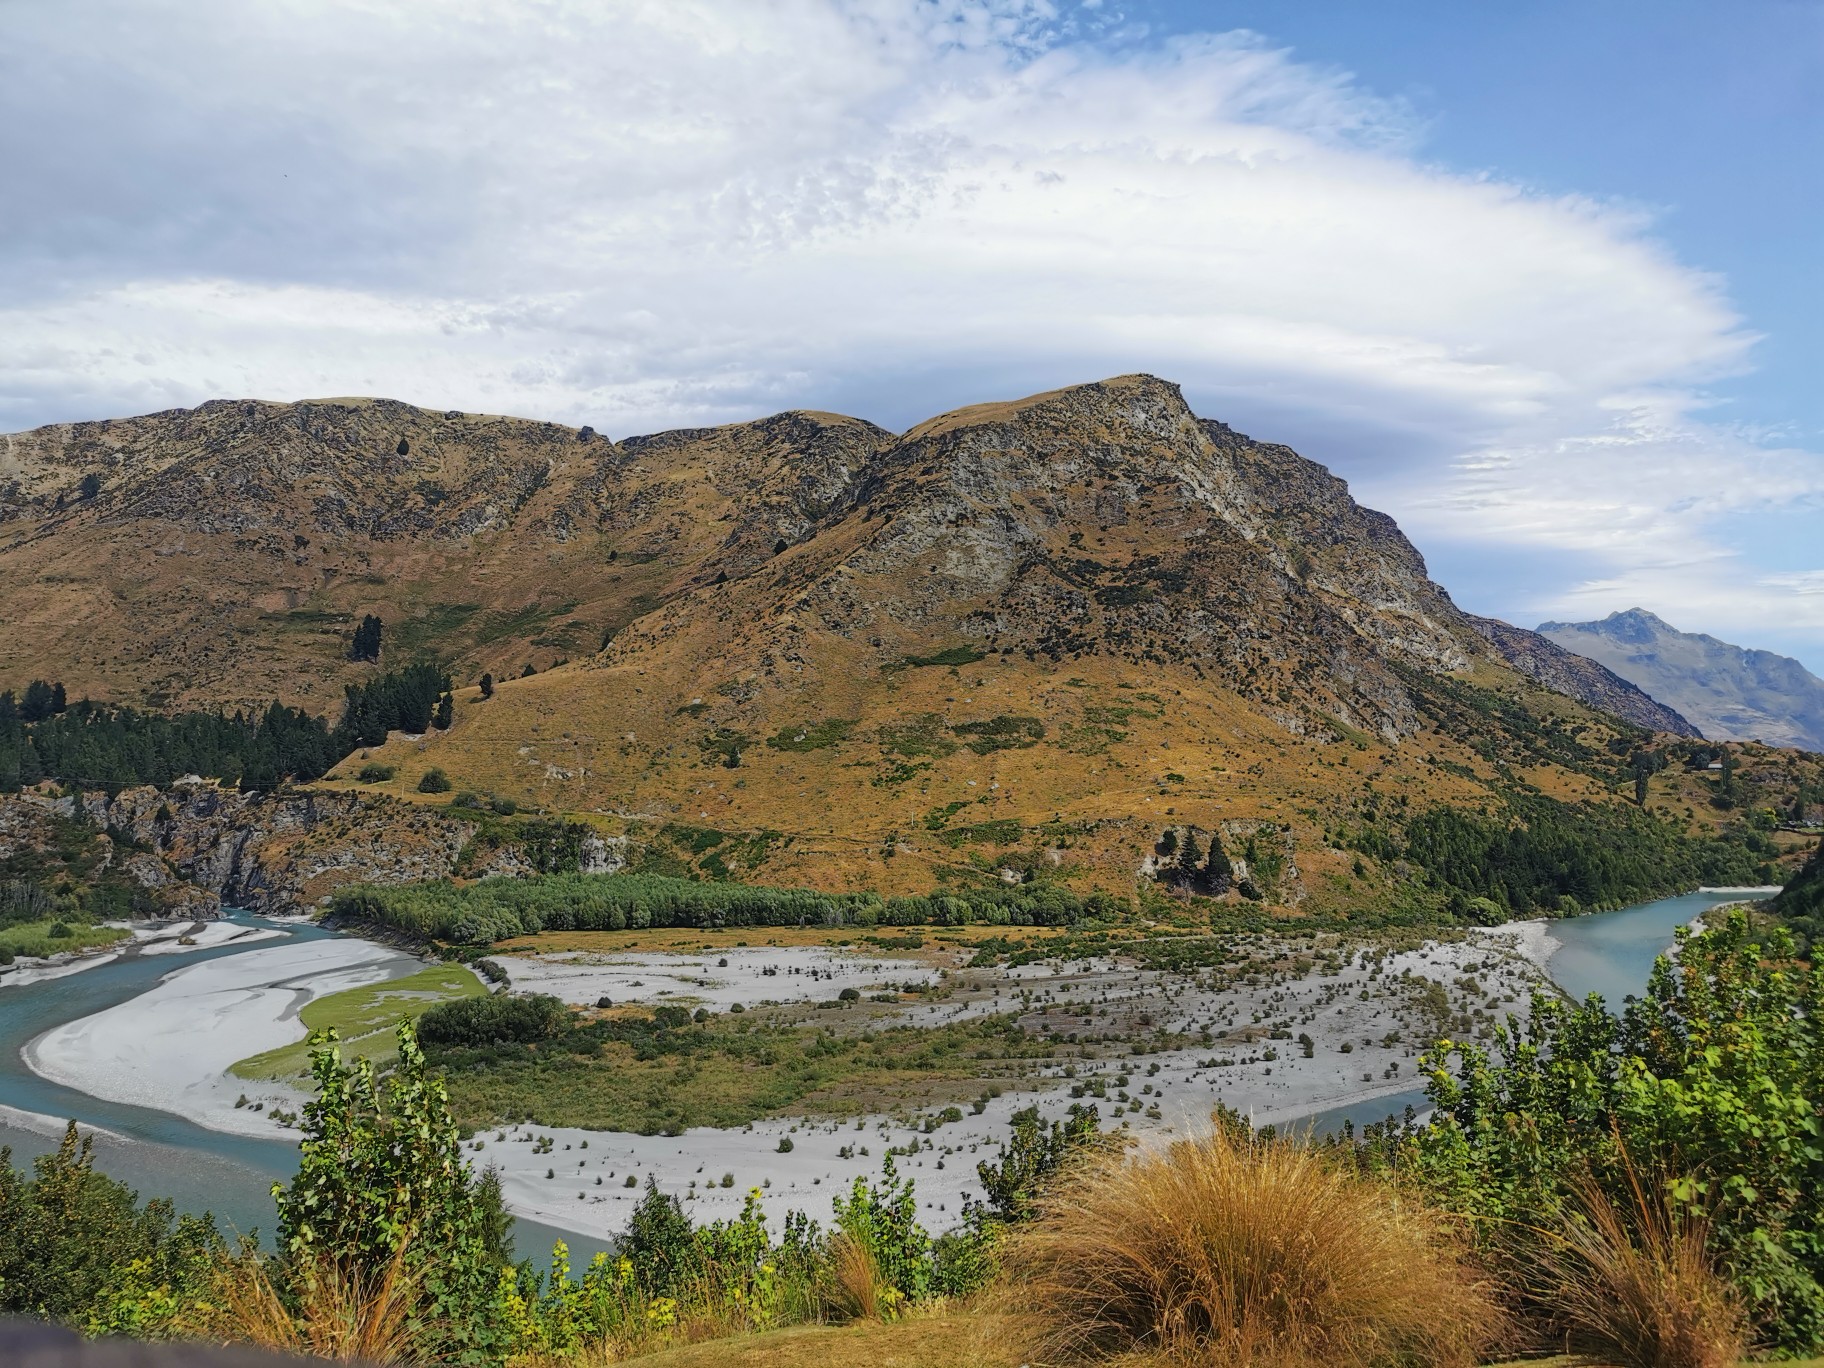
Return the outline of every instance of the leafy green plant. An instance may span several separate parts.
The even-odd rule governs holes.
[[[377,1285],[395,1265],[422,1291],[407,1314],[422,1328],[422,1341],[441,1357],[494,1353],[502,1340],[496,1297],[499,1268],[508,1260],[498,1186],[475,1176],[464,1160],[442,1082],[429,1071],[411,1024],[402,1021],[397,1032],[398,1064],[383,1085],[368,1059],[345,1067],[332,1032],[311,1056],[317,1096],[303,1108],[299,1171],[289,1186],[275,1184],[281,1287],[331,1267],[353,1284]]]

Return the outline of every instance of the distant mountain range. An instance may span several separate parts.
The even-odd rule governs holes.
[[[1711,740],[1757,740],[1774,745],[1824,752],[1824,682],[1795,660],[1766,651],[1746,649],[1706,635],[1681,632],[1644,609],[1634,608],[1591,623],[1541,623],[1537,632],[1566,649],[1596,661],[1687,717]]]

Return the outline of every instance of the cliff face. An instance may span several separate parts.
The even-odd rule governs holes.
[[[88,793],[81,799],[85,815],[97,827],[122,833],[150,850],[178,876],[221,903],[281,915],[308,912],[337,887],[352,882],[397,882],[448,877],[474,827],[446,814],[367,794],[306,791],[266,795],[237,793],[207,785],[187,785],[162,793],[145,787],[116,794]]]
[[[1758,740],[1771,744],[1824,752],[1824,683],[1795,660],[1764,651],[1744,649],[1706,635],[1680,632],[1646,610],[1635,608],[1592,623],[1542,623],[1539,633],[1569,650],[1581,652],[1678,709],[1714,740]]]
[[[1592,658],[1572,652],[1548,638],[1495,619],[1471,616],[1470,621],[1493,645],[1511,667],[1547,687],[1580,700],[1649,730],[1695,737],[1703,735],[1685,717]]]

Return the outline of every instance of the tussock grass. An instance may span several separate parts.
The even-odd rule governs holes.
[[[825,1311],[838,1320],[880,1322],[887,1318],[882,1296],[883,1289],[877,1260],[868,1245],[845,1232],[834,1235],[829,1248],[827,1264],[820,1292]]]
[[[1624,1368],[1727,1368],[1742,1358],[1748,1338],[1747,1314],[1739,1293],[1719,1269],[1709,1249],[1710,1222],[1703,1214],[1674,1206],[1662,1184],[1646,1184],[1630,1169],[1631,1202],[1620,1206],[1587,1174],[1572,1186],[1572,1201],[1542,1262],[1541,1295],[1569,1335],[1571,1346],[1587,1356],[1586,1361]]]
[[[404,1368],[425,1362],[428,1356],[419,1326],[423,1293],[417,1277],[406,1267],[404,1242],[386,1267],[367,1277],[328,1257],[294,1269],[284,1291],[274,1283],[268,1261],[252,1251],[224,1260],[217,1270],[209,1310],[199,1329],[206,1338],[334,1361]]]
[[[1443,1219],[1383,1182],[1359,1176],[1306,1146],[1246,1138],[1220,1130],[1139,1155],[1090,1155],[1054,1186],[1036,1222],[1011,1236],[1007,1251],[1009,1328],[1035,1365],[1093,1362],[1215,1364],[1268,1368],[1322,1364],[1329,1368],[1470,1365],[1501,1336],[1506,1322],[1486,1283],[1469,1262],[1456,1232]]]

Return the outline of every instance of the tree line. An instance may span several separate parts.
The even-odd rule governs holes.
[[[1045,884],[886,898],[874,893],[837,893],[634,874],[555,874],[528,878],[493,878],[462,886],[443,881],[396,886],[355,885],[339,890],[332,905],[334,915],[398,930],[418,938],[460,945],[479,945],[544,931],[823,925],[827,926],[1064,925],[1116,918],[1127,909],[1122,901],[1104,893],[1081,894]]]
[[[346,688],[341,717],[332,725],[328,718],[274,702],[263,710],[189,710],[168,714],[85,700],[69,703],[64,685],[35,680],[20,693],[0,691],[0,792],[12,792],[48,779],[111,792],[144,784],[162,788],[187,775],[236,784],[245,791],[266,791],[287,780],[314,781],[357,748],[383,744],[389,731],[419,733],[448,727],[454,719],[450,677],[433,665],[415,664]]]
[[[1425,870],[1428,881],[1462,920],[1495,920],[1535,913],[1564,913],[1613,908],[1706,884],[1735,884],[1763,881],[1770,873],[1760,856],[1735,840],[1689,838],[1637,809],[1597,803],[1565,804],[1541,797],[1514,794],[1506,811],[1488,815],[1438,804],[1408,820],[1403,841],[1375,831],[1357,839],[1357,847],[1382,859],[1403,858]]]

